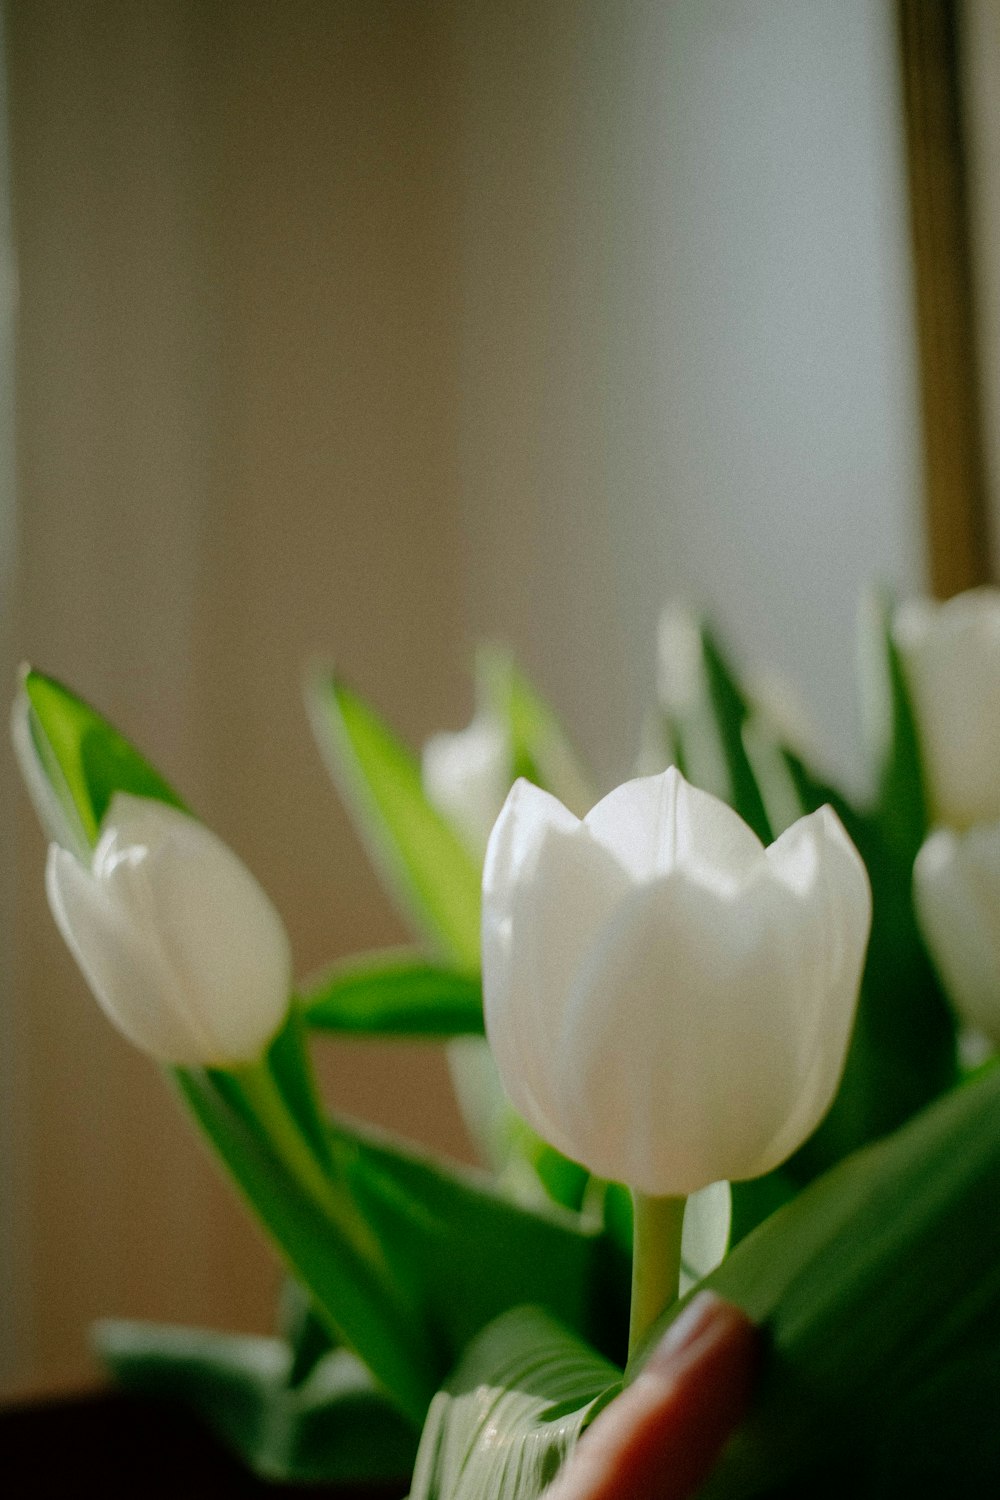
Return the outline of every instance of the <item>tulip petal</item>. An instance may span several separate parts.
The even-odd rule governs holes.
[[[740,816],[719,799],[690,785],[674,766],[659,775],[633,780],[613,790],[583,820],[591,836],[617,858],[634,882],[648,883],[680,866],[709,885],[744,880],[763,859],[764,846]]]
[[[587,835],[582,824],[551,795],[522,780],[514,785],[491,837],[484,872],[483,941],[484,1015],[487,1032],[511,1102],[552,1144],[565,1151],[566,1143],[547,1099],[547,1070],[557,1038],[557,1024],[564,993],[581,954],[586,952],[594,929],[603,924],[627,890],[627,882],[617,863]]]
[[[852,1031],[872,912],[871,890],[867,870],[836,813],[827,805],[791,826],[767,851],[768,862],[780,883],[800,897],[804,939],[800,952],[801,972],[791,995],[798,1040],[796,1072],[800,1084],[781,1131],[761,1149],[756,1176],[777,1166],[814,1130],[832,1103],[843,1072]]]
[[[137,1046],[157,1057],[197,1066],[202,1061],[187,1029],[171,1007],[163,1004],[164,976],[155,956],[143,951],[141,937],[124,914],[72,854],[53,843],[49,851],[46,872],[47,895],[55,921],[100,1006],[113,1024]]]
[[[586,1141],[586,1154],[577,1153],[592,1170],[657,1196],[688,1194],[716,1179],[753,1176],[760,1142],[773,1138],[786,1116],[788,1081],[794,1074],[796,1039],[791,1030],[773,1025],[776,996],[785,996],[796,968],[787,922],[775,922],[776,889],[768,880],[755,882],[741,897],[709,890],[678,872],[632,894],[598,938],[566,1006],[556,1077],[560,1110],[574,1139]]]
[[[106,1013],[138,1045],[164,1061],[189,1066],[229,1066],[258,1059],[286,1016],[291,989],[291,957],[287,934],[275,909],[253,876],[225,844],[193,817],[162,803],[121,793],[112,798],[89,869],[55,845],[50,852],[47,877],[50,902],[61,930]]]
[[[489,840],[483,874],[483,891],[496,905],[503,906],[510,898],[525,866],[535,857],[542,840],[549,829],[572,833],[579,825],[579,820],[570,813],[557,798],[523,778],[519,778],[511,788]]]

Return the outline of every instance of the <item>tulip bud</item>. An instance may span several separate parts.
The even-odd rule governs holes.
[[[489,841],[483,884],[483,981],[487,1035],[509,1098],[539,1134],[590,1170],[657,1198],[688,1194],[720,1179],[744,1179],[765,1173],[789,1156],[821,1120],[839,1084],[852,1027],[871,916],[870,887],[863,863],[830,807],[798,821],[767,849],[729,806],[690,785],[673,769],[617,787],[580,822],[550,795],[521,780],[514,785]]]
[[[902,662],[916,719],[932,820],[959,829],[1000,819],[1000,764],[996,758],[1000,738],[1000,589],[983,587],[969,591],[941,604],[927,600],[911,601],[896,610],[892,632]]]
[[[922,846],[914,866],[914,894],[921,929],[949,997],[968,1023],[1000,1045],[1000,824],[979,825],[963,834],[939,828]]]
[[[511,785],[511,751],[508,734],[502,722],[490,714],[480,713],[460,732],[434,734],[423,747],[422,775],[425,794],[434,807],[454,824],[472,852],[480,857],[485,850],[490,832]]]
[[[119,793],[111,801],[89,869],[60,845],[51,845],[45,881],[55,921],[105,1013],[133,1043],[162,1061],[178,1065],[228,1067],[257,1061],[283,1022],[291,994],[291,956],[287,935],[277,912],[253,876],[221,840],[192,817],[163,803]]]
[[[657,690],[659,702],[667,712],[683,716],[696,709],[702,695],[703,647],[701,627],[698,616],[686,605],[679,601],[674,601],[662,610],[657,626]]]

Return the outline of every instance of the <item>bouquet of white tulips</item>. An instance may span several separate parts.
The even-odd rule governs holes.
[[[555,717],[505,654],[489,651],[479,663],[477,715],[466,731],[434,737],[418,760],[365,701],[332,674],[311,680],[308,701],[319,745],[375,859],[414,927],[414,948],[359,956],[296,988],[283,922],[253,877],[119,732],[56,680],[29,670],[15,711],[14,734],[29,789],[51,841],[46,887],[57,924],[107,1016],[163,1067],[287,1264],[282,1333],[267,1339],[109,1321],[96,1330],[101,1354],[126,1387],[185,1399],[261,1474],[297,1480],[401,1480],[415,1500],[534,1500],[554,1478],[589,1422],[640,1372],[654,1342],[704,1285],[739,1305],[765,1333],[764,1361],[752,1406],[707,1484],[711,1496],[993,1494],[1000,1483],[1000,1068],[990,1050],[1000,1039],[1000,592],[978,591],[942,605],[872,603],[865,613],[862,677],[874,790],[863,807],[823,781],[764,708],[755,708],[707,626],[675,610],[663,621],[661,687],[644,736],[640,775],[598,798]],[[447,1040],[458,1097],[484,1155],[482,1171],[461,1169],[332,1113],[314,1088],[308,1041],[316,1031]]]

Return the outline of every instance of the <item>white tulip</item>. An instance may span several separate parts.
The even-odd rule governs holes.
[[[968,1023],[1000,1045],[1000,823],[978,825],[963,834],[939,828],[923,844],[914,866],[914,892],[921,929],[949,997]]]
[[[422,760],[422,777],[425,794],[434,807],[453,823],[473,853],[481,857],[485,850],[489,835],[511,785],[511,750],[505,726],[497,717],[481,712],[461,731],[435,734],[424,746]]]
[[[162,803],[119,793],[111,800],[89,868],[59,844],[50,847],[46,876],[48,897],[57,925],[104,1011],[128,1038],[158,1059],[175,1065],[229,1067],[257,1061],[283,1022],[289,1006],[292,979],[290,947],[282,921],[256,880],[226,845],[195,819]]]
[[[871,916],[870,886],[863,863],[831,808],[802,819],[766,849],[730,807],[690,785],[673,769],[619,786],[580,822],[554,798],[521,780],[514,785],[490,839],[484,872],[483,967],[486,1031],[510,1100],[540,1135],[596,1173],[658,1198],[689,1194],[719,1179],[744,1179],[764,1173],[788,1157],[822,1119],[840,1080],[852,1027]]]
[[[942,604],[926,600],[908,602],[895,611],[892,634],[900,654],[916,718],[933,821],[959,829],[1000,819],[1000,594],[1000,589],[985,587],[966,592]]]

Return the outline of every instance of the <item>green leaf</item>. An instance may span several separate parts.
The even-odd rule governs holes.
[[[885,1472],[885,1454],[901,1452],[917,1412],[938,1438],[938,1463],[954,1474],[954,1493],[967,1493],[965,1434],[951,1414],[965,1402],[982,1404],[976,1383],[984,1361],[996,1373],[995,1351],[1000,1345],[1000,1257],[997,1253],[997,1204],[1000,1200],[1000,1067],[995,1067],[936,1102],[894,1136],[849,1158],[745,1238],[706,1283],[740,1305],[767,1331],[769,1353],[754,1408],[706,1493],[727,1500],[765,1494],[780,1483],[822,1472],[830,1463],[849,1464],[851,1483],[842,1494],[912,1495],[913,1478]],[[1000,1474],[1000,1427],[994,1417],[1000,1389],[994,1384],[974,1462]],[[648,1348],[681,1308],[683,1302],[651,1333]],[[885,1488],[868,1489],[873,1472]]]
[[[485,1174],[438,1161],[373,1129],[335,1121],[330,1129],[335,1155],[356,1203],[382,1245],[392,1267],[411,1278],[412,1294],[424,1310],[441,1379],[472,1337],[499,1314],[527,1298],[613,1355],[623,1351],[627,1336],[630,1265],[595,1224],[549,1204],[514,1202]]]
[[[909,871],[929,828],[926,789],[916,722],[900,656],[892,634],[892,601],[885,593],[871,593],[863,603],[860,620],[859,676],[861,685],[863,718],[876,784],[875,815],[888,845],[894,851],[901,867]]]
[[[481,706],[507,726],[511,747],[511,781],[522,775],[559,798],[569,810],[582,818],[597,800],[589,777],[554,712],[524,675],[509,652],[501,647],[482,647],[477,655],[477,688]]]
[[[294,1277],[286,1277],[283,1282],[279,1302],[279,1333],[291,1350],[291,1360],[287,1383],[297,1387],[306,1379],[320,1359],[337,1346],[328,1326],[305,1288]]]
[[[281,1097],[313,1154],[324,1168],[331,1166],[325,1116],[319,1096],[307,1047],[305,1025],[295,1004],[290,1007],[285,1024],[272,1043],[266,1059],[266,1064]]]
[[[335,1032],[414,1037],[448,1037],[483,1034],[482,992],[479,979],[428,960],[416,950],[397,949],[355,956],[333,966],[301,988],[300,996],[303,1019],[310,1028]]]
[[[470,1346],[444,1390],[434,1399],[421,1441],[409,1500],[534,1500],[553,1479],[587,1421],[620,1386],[620,1371],[535,1307],[519,1307],[488,1326]]]
[[[523,1120],[512,1111],[513,1126],[512,1147],[515,1159],[530,1166],[549,1198],[562,1207],[576,1211],[582,1208],[590,1179],[589,1171],[578,1163],[571,1160],[539,1137]]]
[[[374,1234],[366,1225],[342,1182],[331,1185],[330,1193],[341,1212],[332,1214],[291,1175],[247,1106],[237,1080],[225,1073],[175,1069],[173,1073],[183,1098],[246,1199],[272,1237],[292,1274],[304,1284],[335,1337],[359,1355],[404,1414],[419,1423],[440,1378],[440,1369],[429,1346],[423,1309],[413,1301],[409,1277],[394,1275]]]
[[[115,791],[156,799],[183,809],[181,799],[128,741],[84,701],[54,679],[30,669],[26,671],[14,712],[14,738],[27,784],[40,819],[48,834],[81,857],[97,842],[99,826]]]
[[[730,1231],[730,1247],[735,1246],[762,1222],[794,1198],[802,1185],[782,1166],[762,1177],[731,1184],[732,1217]]]
[[[93,1333],[97,1352],[122,1387],[140,1395],[179,1402],[197,1414],[244,1463],[267,1480],[300,1483],[399,1480],[401,1491],[414,1462],[418,1432],[381,1394],[366,1367],[346,1350],[327,1351],[314,1364],[307,1379],[297,1385],[291,1381],[291,1351],[283,1339],[219,1333],[206,1330],[119,1321],[97,1323]]]
[[[309,685],[308,698],[314,730],[328,766],[376,864],[407,917],[444,959],[464,973],[475,974],[479,969],[481,871],[455,831],[424,796],[418,761],[363,699],[332,675],[316,676]]]
[[[772,842],[773,834],[743,741],[742,729],[750,713],[747,702],[718,642],[706,625],[702,631],[702,656],[708,699],[713,713],[729,779],[729,794],[727,799],[765,844]]]
[[[665,731],[679,768],[688,780],[730,804],[766,844],[772,841],[771,827],[743,739],[743,728],[750,714],[749,706],[716,638],[703,621],[697,627],[696,658],[684,664],[684,701],[667,709]]]

